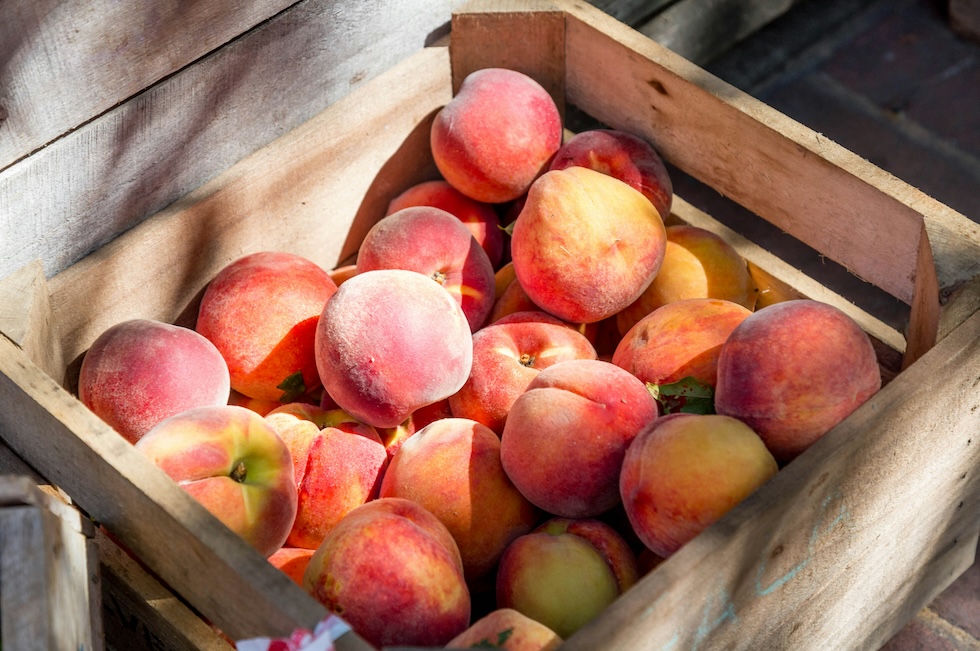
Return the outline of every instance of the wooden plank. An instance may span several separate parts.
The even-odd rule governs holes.
[[[5,89],[0,99],[5,117],[0,123],[0,170],[82,124],[288,7],[296,0],[261,0],[257,2],[221,0],[204,3],[188,3],[177,0],[82,1],[36,0],[6,0],[0,7],[0,88]]]
[[[352,90],[422,47],[430,36],[450,20],[447,0],[353,4],[332,0],[303,0],[232,42],[0,173],[0,278],[40,258],[49,277],[196,188],[238,160],[312,117]]]
[[[790,10],[799,0],[683,0],[668,7],[637,28],[641,33],[698,65],[704,65],[763,26]]]
[[[546,0],[510,0],[503,2],[496,0],[474,0],[454,11],[452,18],[451,40],[453,91],[457,92],[465,77],[479,68],[500,67],[520,71],[537,81],[551,94],[564,118],[565,85],[564,36],[564,15]],[[503,28],[511,37],[505,41],[499,37]]]
[[[901,626],[903,615],[919,610],[971,561],[961,547],[969,547],[980,524],[980,353],[980,316],[978,312],[759,490],[704,533],[676,553],[611,606],[603,616],[570,638],[563,649],[710,648],[877,649]]]
[[[65,366],[61,349],[57,325],[51,318],[49,296],[41,260],[36,260],[0,281],[0,334],[5,335],[24,350],[49,375],[61,377]]]
[[[75,360],[107,326],[137,315],[173,322],[195,309],[194,299],[219,269],[242,254],[265,249],[286,249],[330,268],[353,253],[370,226],[384,215],[388,201],[410,185],[436,176],[427,145],[432,116],[451,96],[447,48],[428,48],[378,78],[361,93],[356,91],[329,109],[238,164],[224,174],[50,280],[52,313],[60,327],[65,360]],[[283,217],[288,216],[289,228],[282,228]]]
[[[641,24],[677,1],[678,0],[590,0],[589,3],[605,13],[627,25],[636,26]]]
[[[98,650],[102,648],[98,564],[90,546],[93,527],[75,509],[41,491],[29,476],[7,475],[0,478],[0,609],[3,618],[0,634],[7,648],[28,649],[50,649],[54,651],[75,651],[80,648]]]
[[[180,599],[160,583],[104,533],[100,531],[95,540],[101,561],[104,611],[103,620],[106,633],[106,643],[110,650],[129,651],[227,651],[234,648],[219,632],[210,626]]]

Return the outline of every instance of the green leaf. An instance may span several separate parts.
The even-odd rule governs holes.
[[[277,388],[285,392],[280,396],[279,401],[284,404],[295,402],[306,393],[306,389],[301,371],[296,371],[280,383]]]
[[[679,413],[708,414],[714,414],[714,391],[712,387],[691,376],[687,376],[676,382],[659,385],[647,383],[648,390],[660,406],[663,414]]]
[[[513,628],[508,628],[498,633],[496,643],[487,639],[483,639],[468,648],[503,648],[507,641],[513,633]]]

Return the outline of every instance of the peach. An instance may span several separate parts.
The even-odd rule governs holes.
[[[372,427],[360,422],[342,410],[325,410],[316,406],[297,403],[281,406],[265,416],[289,449],[293,461],[298,497],[297,513],[286,542],[288,546],[315,549],[330,530],[342,517],[355,508],[377,497],[383,475],[387,467],[388,457],[378,432]]]
[[[533,378],[544,369],[562,361],[574,359],[596,359],[596,350],[585,336],[557,319],[541,312],[517,312],[506,322],[498,322],[485,327],[473,334],[473,361],[470,374],[462,388],[448,399],[454,416],[478,421],[498,434],[502,433],[508,414],[514,402],[525,390]],[[532,319],[533,314],[541,315]]]
[[[513,269],[513,262],[511,259],[495,271],[495,300],[499,299],[507,288],[516,277],[516,274]]]
[[[511,608],[546,626],[563,638],[567,638],[598,615],[621,594],[634,585],[639,577],[636,557],[623,538],[610,526],[598,520],[554,518],[510,544],[501,559],[496,578],[496,603],[499,608]]]
[[[693,298],[713,298],[727,300],[743,306],[750,310],[754,309],[758,293],[745,261],[733,246],[719,235],[705,229],[688,225],[671,225],[666,228],[667,241],[663,262],[656,277],[638,299],[615,315],[620,332],[623,336],[643,316],[668,303]]]
[[[666,219],[670,212],[673,195],[672,182],[663,160],[651,144],[634,134],[612,129],[593,129],[578,133],[567,140],[559,150],[549,166],[550,170],[566,169],[573,166],[587,167],[623,181],[643,194],[654,205],[662,219]]]
[[[635,533],[652,552],[665,559],[721,517],[776,474],[779,466],[758,435],[738,419],[719,415],[672,414],[659,419],[637,436],[627,452],[620,477],[620,487],[624,506]]]
[[[383,428],[379,430],[379,434],[385,447],[389,461],[397,452],[402,443],[408,438],[427,425],[440,419],[453,417],[448,398],[432,404],[424,406],[412,412],[404,422],[393,428]]]
[[[320,387],[314,355],[314,339],[317,320],[327,301],[338,288],[327,272],[311,261],[291,253],[269,251],[247,255],[225,266],[210,282],[202,297],[195,329],[214,343],[228,364],[232,388],[246,396],[260,400],[289,402]]]
[[[331,278],[338,287],[357,272],[356,264],[345,264],[337,267],[327,272]]]
[[[546,172],[530,188],[524,208],[513,225],[511,251],[517,278],[530,299],[544,310],[572,323],[593,323],[614,315],[634,302],[650,284],[660,269],[666,245],[665,227],[655,208],[641,193],[620,180],[587,168],[573,167]]]
[[[290,452],[271,425],[261,416],[243,407],[225,405],[192,409],[163,420],[136,442],[134,447],[161,469],[224,524],[268,558],[284,545],[297,512],[297,493]]]
[[[330,611],[342,617],[358,635],[379,649],[385,646],[443,646],[470,625],[471,600],[463,575],[459,551],[449,531],[435,516],[413,501],[400,498],[379,498],[353,510],[334,527],[312,556],[303,578],[303,587]]]
[[[502,258],[505,238],[498,215],[493,206],[471,199],[457,190],[444,180],[440,179],[423,182],[410,187],[392,200],[389,204],[386,214],[391,214],[404,208],[418,206],[430,206],[442,209],[452,214],[460,220],[484,250],[491,262],[492,266],[496,269]]]
[[[227,404],[235,406],[239,406],[247,408],[264,417],[269,412],[281,406],[284,404],[277,400],[272,401],[266,400],[259,400],[251,398],[231,389],[228,397]]]
[[[538,311],[542,309],[532,301],[515,276],[498,294],[484,325],[493,324],[505,316],[518,312]]]
[[[495,204],[514,200],[526,192],[534,180],[545,170],[561,144],[563,132],[560,114],[554,100],[540,84],[530,77],[517,71],[500,68],[486,68],[471,73],[463,81],[456,95],[437,113],[432,124],[430,141],[434,162],[445,180],[464,195],[481,202]]]
[[[311,549],[292,547],[283,547],[268,557],[268,561],[275,567],[287,575],[293,582],[302,587],[303,583],[303,576],[311,558],[315,550]]]
[[[510,608],[496,608],[475,622],[471,626],[448,643],[445,648],[456,649],[481,648],[497,648],[509,651],[552,651],[558,648],[563,641],[556,633],[546,626]]]
[[[786,463],[796,457],[878,391],[881,386],[881,374],[870,338],[851,318],[838,308],[816,300],[800,299],[771,305],[755,312],[734,330],[720,351],[715,406],[717,413],[741,419],[759,435],[779,463]]]
[[[447,398],[463,386],[472,366],[472,336],[468,321],[458,302],[438,284],[419,272],[403,270],[375,270],[360,273],[344,282],[324,308],[316,330],[316,361],[325,390],[340,407],[362,422],[378,428],[398,427],[415,410]]]
[[[460,305],[470,325],[471,330],[476,330],[484,323],[493,305],[494,297],[494,270],[486,254],[460,220],[444,210],[428,206],[419,206],[402,209],[383,218],[372,227],[366,235],[359,250],[357,262],[357,273],[383,269],[403,269],[417,272],[429,277],[444,288]]]
[[[207,339],[191,329],[147,319],[133,319],[113,325],[98,336],[84,356],[79,372],[78,391],[80,401],[130,442],[134,443],[156,424],[168,417],[193,408],[226,404],[230,391],[230,378],[227,365],[216,347]]]
[[[578,518],[598,516],[619,504],[619,471],[628,446],[639,432],[658,416],[658,407],[643,382],[623,369],[608,362],[584,359],[564,361],[541,371],[512,405],[501,438],[501,458],[505,471],[520,491],[533,503],[546,512],[560,516]]]
[[[403,443],[392,459],[381,484],[380,497],[400,497],[417,502],[438,518],[452,534],[461,555],[465,577],[470,583],[492,572],[507,545],[517,537],[529,532],[537,523],[539,512],[514,486],[503,470],[500,460],[500,440],[494,432],[477,422],[460,417],[439,420],[421,429]]]
[[[643,318],[622,338],[613,355],[612,362],[628,371],[646,383],[657,385],[673,383],[691,376],[707,386],[715,387],[717,376],[717,360],[722,346],[734,329],[752,313],[741,305],[720,299],[688,299],[664,305]]]

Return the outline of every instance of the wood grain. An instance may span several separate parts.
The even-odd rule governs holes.
[[[458,90],[466,76],[479,68],[500,67],[519,71],[538,81],[551,95],[564,119],[565,86],[564,81],[564,14],[545,0],[522,1],[472,0],[453,14],[450,46],[454,95]],[[505,41],[500,38],[501,28],[507,29],[508,37]]]
[[[237,161],[304,122],[357,87],[424,46],[429,37],[449,22],[449,5],[445,0],[417,2],[345,3],[335,0],[303,0],[214,52],[184,68],[1,172],[0,176],[0,278],[40,258],[48,278],[196,188]]]
[[[5,117],[0,123],[0,165],[2,169],[185,66],[289,6],[296,0],[282,0],[189,2],[185,0],[145,0],[113,1],[7,0],[0,5],[0,95],[0,101]]]
[[[80,648],[102,650],[98,563],[91,544],[92,526],[76,510],[39,489],[29,475],[5,475],[0,478],[0,601],[0,635],[6,648],[29,650],[76,651]]]

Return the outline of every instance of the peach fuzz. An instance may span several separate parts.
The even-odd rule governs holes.
[[[498,215],[493,206],[471,199],[454,188],[444,180],[440,179],[423,182],[408,188],[390,202],[387,209],[386,216],[407,207],[424,206],[431,206],[447,211],[459,219],[486,253],[492,265],[496,269],[503,256],[505,238]]]
[[[543,510],[554,515],[573,518],[595,517],[619,505],[619,471],[627,448],[637,434],[658,416],[658,407],[643,382],[623,369],[608,362],[596,360],[568,360],[545,369],[538,374],[512,405],[501,438],[501,458],[505,471],[521,492],[533,503]]]
[[[849,316],[835,306],[808,299],[798,299],[772,305],[755,312],[734,330],[721,350],[718,361],[718,381],[715,396],[715,411],[742,420],[759,434],[779,463],[787,463],[805,450],[877,392],[881,386],[881,374],[870,338]]]
[[[311,558],[315,550],[311,549],[291,547],[282,547],[269,557],[268,560],[271,564],[289,577],[293,582],[302,587],[303,583],[303,576]]]
[[[337,287],[327,272],[311,261],[292,253],[267,251],[246,255],[225,266],[209,283],[202,297],[195,329],[214,343],[228,364],[232,388],[249,397],[266,401],[284,400],[289,403],[297,396],[317,389],[320,385],[314,354],[314,338],[318,317]]]
[[[540,311],[513,313],[506,322],[499,321],[483,328],[473,334],[473,361],[470,374],[462,388],[448,399],[454,417],[474,419],[501,435],[513,402],[523,393],[533,378],[543,370],[560,362],[573,359],[597,359],[596,350],[585,336],[554,317]]]
[[[777,463],[757,434],[741,421],[727,416],[677,413],[662,417],[636,437],[623,462],[620,485],[624,507],[635,532],[647,547],[658,556],[667,558],[742,501],[777,473]]]
[[[529,298],[542,309],[572,323],[593,323],[614,315],[634,302],[649,285],[660,269],[666,245],[665,227],[655,208],[642,194],[622,181],[587,168],[573,167],[546,172],[529,190],[525,206],[512,227],[511,252],[517,278]]]
[[[494,432],[477,422],[461,418],[448,418],[431,423],[406,440],[392,459],[381,483],[380,497],[399,497],[415,501],[437,517],[450,531],[460,551],[466,580],[471,583],[492,573],[507,544],[529,531],[537,524],[539,512],[514,486],[503,470],[500,460],[500,440]]]
[[[563,641],[556,633],[546,626],[510,608],[496,608],[475,622],[467,629],[448,643],[445,648],[460,649],[488,647],[502,649],[508,651],[553,651],[559,647]]]
[[[635,556],[623,538],[610,526],[597,520],[553,518],[510,544],[502,557],[497,573],[495,590],[497,607],[514,609],[546,626],[563,638],[567,638],[598,615],[621,594],[635,584],[638,574]]]
[[[385,269],[403,269],[417,272],[427,276],[445,289],[460,305],[473,331],[482,326],[492,308],[494,300],[494,271],[489,258],[460,220],[444,210],[428,206],[419,206],[402,209],[383,218],[372,227],[362,241],[357,260],[357,273]]]
[[[297,494],[291,457],[288,449],[271,425],[262,417],[246,408],[226,405],[193,409],[165,419],[148,432],[135,444],[135,448],[161,469],[224,524],[265,556],[270,556],[284,544],[297,513]]]
[[[81,402],[130,442],[134,443],[156,424],[168,417],[193,408],[226,404],[230,393],[230,378],[228,368],[218,349],[207,339],[193,330],[149,319],[134,319],[115,324],[101,333],[92,344],[82,360],[78,382],[78,394]]]
[[[513,200],[525,193],[535,179],[544,171],[561,145],[563,132],[560,114],[554,100],[540,84],[530,77],[517,71],[500,68],[486,68],[470,73],[463,81],[457,93],[436,115],[431,128],[430,143],[434,160],[444,179],[461,193],[480,202],[495,204]]]
[[[403,270],[376,270],[359,273],[342,284],[324,308],[316,329],[316,361],[325,390],[340,407],[362,422],[378,428],[396,427],[417,409],[445,399],[460,389],[468,377],[472,364],[472,336],[468,322],[458,302],[439,285],[420,273]]]
[[[575,134],[562,145],[549,166],[549,170],[564,169],[574,166],[586,167],[603,173],[623,181],[643,194],[654,205],[662,219],[666,219],[670,212],[673,196],[672,181],[661,157],[650,143],[633,134],[613,129],[592,129]]]
[[[378,432],[372,427],[360,422],[342,410],[325,410],[317,406],[295,403],[280,407],[265,416],[289,449],[293,461],[298,497],[297,513],[286,542],[288,546],[315,549],[330,530],[342,517],[355,508],[377,497],[383,475],[388,463],[388,457]]]
[[[753,313],[742,306],[729,301],[714,299],[687,299],[662,306],[642,319],[622,338],[613,355],[612,362],[628,371],[646,383],[657,385],[676,382],[686,377],[692,377],[711,387],[715,387],[717,376],[717,362],[722,346],[734,329]]]
[[[401,498],[379,498],[352,511],[334,528],[312,556],[303,578],[303,588],[331,612],[340,616],[362,637],[376,648],[387,646],[443,646],[470,625],[471,599],[463,575],[459,551],[450,533],[438,519],[417,503]]]
[[[624,335],[637,321],[657,308],[675,301],[696,298],[713,298],[731,301],[751,310],[755,307],[758,291],[749,273],[746,262],[732,245],[720,236],[708,230],[688,225],[671,225],[666,228],[667,241],[663,262],[656,277],[636,301],[616,315],[619,332]]]

